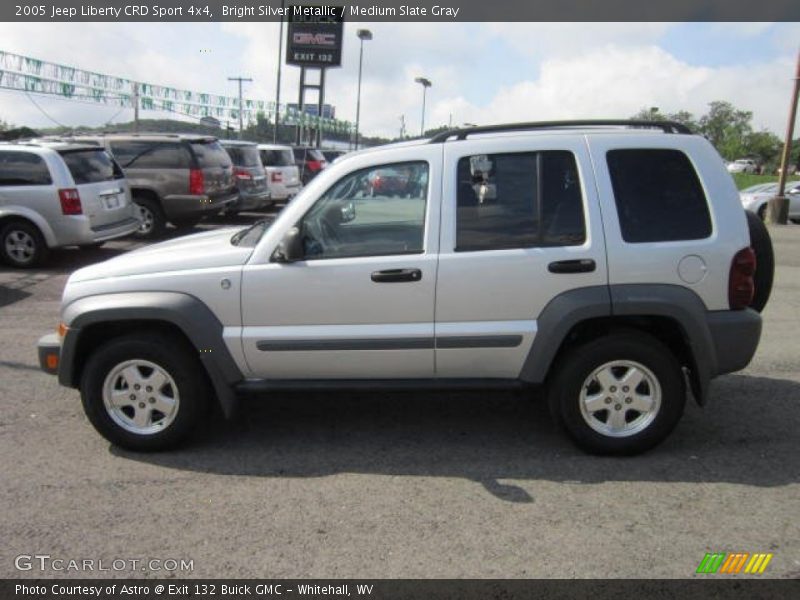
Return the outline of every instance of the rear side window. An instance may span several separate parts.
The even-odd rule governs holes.
[[[227,152],[233,164],[240,167],[260,167],[262,165],[258,150],[256,146],[234,145],[227,145],[223,147]]]
[[[74,180],[77,185],[122,179],[124,175],[121,169],[105,150],[98,149],[69,151],[60,152]]]
[[[192,165],[191,156],[186,146],[178,142],[164,142],[138,140],[134,141],[127,141],[111,142],[110,146],[112,153],[123,169],[189,169]]]
[[[269,149],[262,149],[260,152],[262,162],[264,166],[290,166],[295,164],[294,156],[291,150]]]
[[[476,155],[460,158],[458,166],[456,251],[471,251],[549,246],[566,246],[582,244],[585,240],[585,226],[582,197],[576,162],[573,153],[566,151],[544,151],[540,152]]]
[[[0,153],[0,186],[8,187],[13,186],[23,186],[46,185],[53,183],[48,168],[42,157],[29,152],[9,151]]]
[[[697,174],[687,156],[682,151],[666,149],[622,149],[607,152],[607,159],[623,240],[630,243],[694,240],[710,237],[712,230],[711,219],[706,198]]]
[[[191,147],[197,159],[198,165],[200,169],[211,168],[226,168],[231,166],[231,160],[224,148],[216,141],[198,141],[191,143]]]

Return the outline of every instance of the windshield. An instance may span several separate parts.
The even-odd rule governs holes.
[[[60,152],[71,174],[76,185],[109,181],[124,178],[122,170],[104,149],[89,149],[87,150],[70,150]]]
[[[231,244],[235,246],[248,247],[255,247],[263,235],[274,221],[274,218],[265,218],[254,223],[250,226],[236,233],[231,239]]]

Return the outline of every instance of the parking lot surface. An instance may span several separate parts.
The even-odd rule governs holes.
[[[545,404],[529,394],[507,392],[431,393],[283,393],[247,402],[238,422],[211,422],[193,446],[166,454],[133,454],[111,446],[95,433],[81,411],[78,391],[63,388],[38,369],[35,345],[39,336],[55,330],[61,291],[70,272],[142,244],[129,241],[113,242],[98,250],[57,251],[47,268],[29,271],[0,269],[0,499],[0,574],[4,577],[164,576],[165,572],[123,570],[110,572],[18,571],[13,564],[18,555],[46,554],[65,559],[183,559],[193,561],[193,570],[175,575],[199,577],[381,578],[510,577],[691,577],[706,552],[769,552],[775,554],[764,576],[800,578],[800,226],[772,228],[777,257],[776,286],[766,311],[761,347],[747,370],[715,380],[707,407],[688,402],[682,422],[662,446],[635,458],[599,458],[582,454],[551,424]]]

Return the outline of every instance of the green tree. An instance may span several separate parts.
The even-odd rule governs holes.
[[[746,155],[747,151],[746,139],[752,134],[752,112],[739,110],[730,103],[725,101],[714,101],[709,104],[709,112],[701,117],[698,123],[700,132],[710,141],[724,158],[732,160]]]

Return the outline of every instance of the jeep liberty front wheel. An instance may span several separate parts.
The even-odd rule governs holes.
[[[644,452],[664,440],[675,427],[683,412],[686,393],[682,369],[669,349],[652,336],[637,332],[626,332],[606,335],[573,348],[561,357],[548,391],[551,413],[578,446],[588,452],[596,454],[630,455]]]
[[[189,346],[168,337],[155,334],[136,334],[117,338],[98,348],[90,357],[84,369],[81,380],[81,396],[85,413],[96,430],[113,444],[135,451],[150,451],[166,449],[180,444],[193,432],[202,416],[208,400],[204,377],[198,377],[198,370],[202,368]]]

